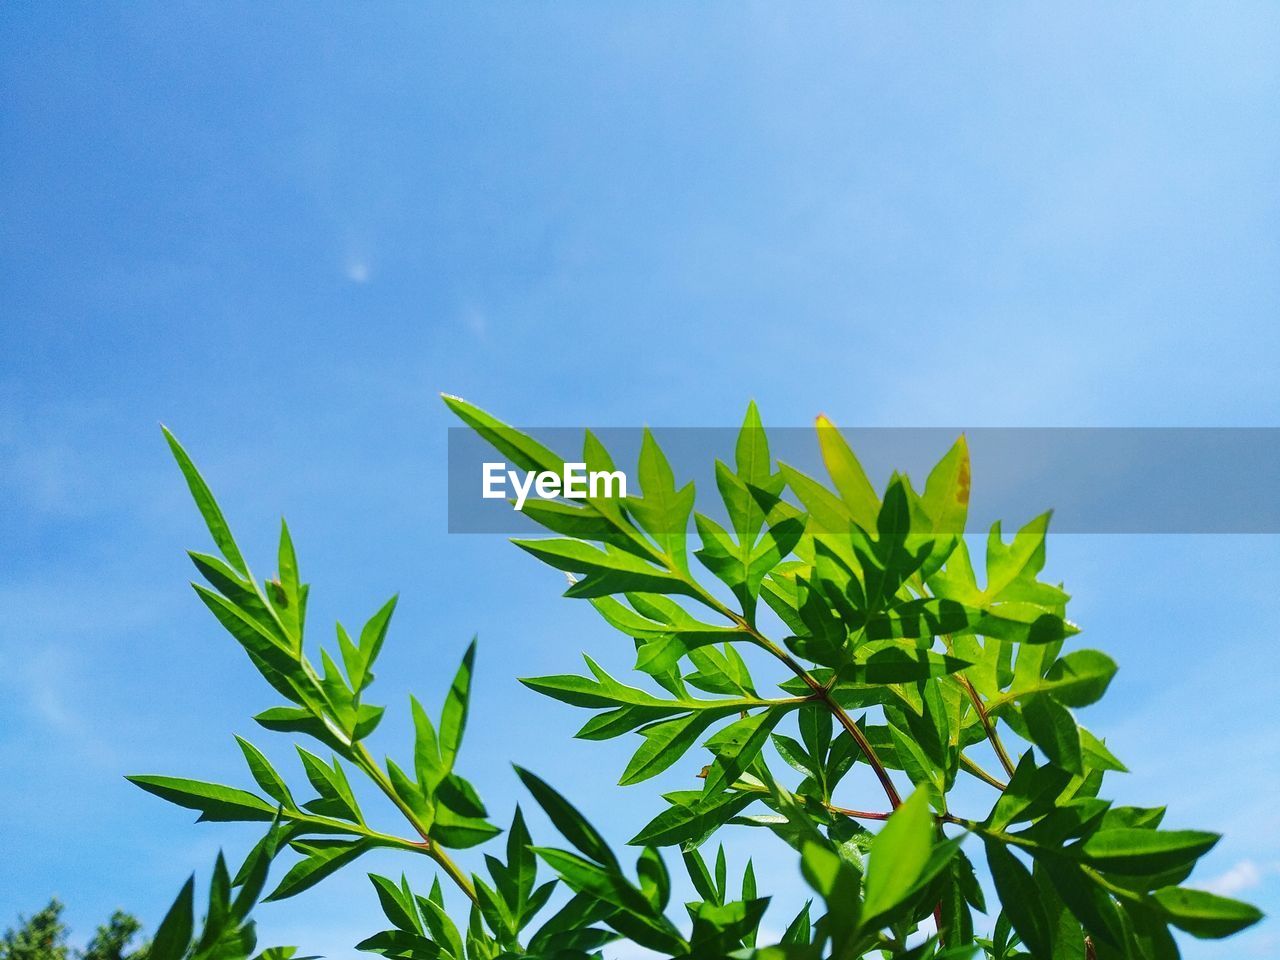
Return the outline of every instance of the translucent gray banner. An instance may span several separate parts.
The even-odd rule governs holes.
[[[847,428],[840,431],[881,494],[894,471],[908,475],[916,491],[923,491],[927,475],[963,432],[969,449],[972,483],[967,530],[984,531],[999,519],[1007,532],[1048,509],[1053,509],[1052,533],[1279,533],[1280,525],[1280,428],[980,428],[968,430],[932,428]],[[450,428],[448,446],[448,530],[453,533],[532,534],[542,529],[510,500],[559,499],[567,478],[529,477],[526,469],[468,428]],[[723,522],[725,513],[715,484],[715,459],[734,465],[738,428],[682,428],[652,428],[680,487],[693,480],[698,493],[697,510]],[[767,435],[773,471],[781,463],[832,486],[814,428],[770,428]],[[593,430],[626,480],[626,494],[639,495],[641,487],[637,465],[644,430],[617,427]],[[581,428],[519,428],[572,465],[585,463]],[[571,494],[589,488],[592,470],[571,467],[568,478]],[[617,496],[618,478],[597,470],[595,494]],[[798,504],[790,490],[782,498]]]

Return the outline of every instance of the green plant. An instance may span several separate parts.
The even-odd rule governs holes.
[[[524,512],[556,536],[516,544],[571,577],[567,596],[584,599],[632,642],[648,689],[625,685],[587,657],[588,674],[526,679],[531,689],[593,713],[577,736],[599,740],[638,732],[641,744],[620,776],[623,785],[645,781],[702,746],[709,753],[698,782],[662,798],[662,810],[629,841],[641,849],[632,870],[563,796],[527,770],[516,770],[568,846],[534,845],[517,806],[500,857],[486,854],[484,873],[464,873],[452,851],[489,842],[498,832],[472,786],[455,769],[466,721],[475,645],[468,647],[436,723],[414,699],[412,761],[378,763],[363,744],[384,713],[365,699],[394,608],[390,600],[354,635],[337,626],[336,649],[312,664],[303,646],[307,596],[287,528],[281,530],[277,578],[259,582],[250,572],[212,495],[176,439],[168,439],[221,555],[191,554],[205,581],[194,589],[286,703],[257,715],[260,726],[323,744],[331,758],[297,748],[314,797],[303,801],[252,743],[239,742],[258,792],[173,777],[131,777],[143,788],[201,813],[201,819],[269,822],[258,866],[286,847],[300,855],[267,899],[294,896],[378,846],[426,857],[469,902],[465,919],[452,920],[438,876],[424,896],[405,878],[370,877],[391,927],[359,945],[389,957],[489,960],[498,957],[592,958],[621,938],[671,957],[808,958],[901,957],[1176,958],[1170,925],[1200,937],[1226,937],[1260,919],[1254,907],[1180,885],[1217,835],[1160,828],[1164,808],[1119,807],[1099,797],[1104,775],[1125,768],[1072,714],[1101,698],[1117,668],[1104,653],[1063,647],[1078,630],[1066,617],[1067,593],[1042,579],[1048,514],[1005,541],[996,525],[987,541],[984,585],[980,585],[963,535],[969,492],[969,457],[962,437],[931,473],[921,493],[897,474],[879,495],[836,428],[821,419],[817,431],[831,486],[773,461],[754,405],[738,437],[733,466],[716,462],[716,483],[728,525],[695,510],[693,485],[679,487],[658,444],[646,431],[637,471],[642,493],[624,500],[528,501]],[[710,866],[700,851],[729,823],[760,828],[791,846],[824,911],[805,903],[776,944],[758,943],[768,897],[760,894],[750,863],[732,891],[723,846]],[[448,406],[516,466],[562,473],[561,457],[459,398],[445,397]],[[348,779],[349,770],[365,776],[400,811],[413,836],[384,831],[368,823]],[[669,917],[670,880],[661,848],[676,848],[699,896],[680,923]],[[858,763],[875,773],[883,803],[837,804],[837,791]],[[948,801],[960,776],[976,778],[995,791],[987,812],[953,810]],[[772,696],[741,654],[759,649],[781,671]],[[588,431],[581,459],[594,471],[615,468],[604,446]],[[998,900],[988,908],[970,850],[982,848]],[[995,916],[990,937],[975,936],[974,911]],[[785,783],[774,756],[795,772]],[[699,542],[687,545],[691,519]]]
[[[104,925],[100,925],[80,956],[82,960],[146,960],[149,948],[145,945],[131,949],[131,943],[143,927],[137,918],[123,911],[116,910]]]
[[[55,897],[46,906],[29,917],[19,917],[18,927],[7,929],[0,941],[0,959],[5,960],[67,960],[69,949],[66,943],[67,929],[61,918],[64,905]]]
[[[70,956],[83,960],[147,960],[149,944],[135,945],[134,941],[142,926],[137,917],[120,910],[114,911],[105,924],[99,925],[84,950],[73,950],[67,945],[68,930],[61,918],[64,905],[55,897],[43,908],[30,917],[19,917],[18,927],[6,930],[0,938],[0,960],[67,960]]]

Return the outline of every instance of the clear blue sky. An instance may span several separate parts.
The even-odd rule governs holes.
[[[558,578],[494,537],[447,537],[443,488],[447,389],[528,425],[733,425],[752,396],[772,425],[803,426],[821,409],[841,423],[868,425],[1277,425],[1280,421],[1280,16],[1273,5],[967,5],[706,3],[137,4],[6,3],[0,10],[0,582],[0,924],[58,892],[80,935],[117,905],[155,921],[189,870],[206,870],[219,844],[240,853],[248,834],[190,818],[124,783],[124,772],[170,772],[247,783],[231,733],[250,734],[283,763],[288,753],[247,719],[273,699],[190,594],[184,548],[205,542],[156,427],[168,422],[198,457],[263,573],[277,516],[288,514],[313,591],[314,628],[363,617],[395,589],[403,598],[379,680],[392,711],[378,744],[403,754],[407,690],[437,704],[467,637],[481,634],[478,712],[463,765],[504,820],[518,794],[507,761],[518,758],[570,789],[618,842],[655,811],[652,788],[584,787],[585,773],[620,771],[627,745],[569,741],[580,716],[517,687],[512,676],[571,669],[578,651],[616,642],[589,610],[560,599]],[[1277,537],[1058,537],[1049,568],[1068,583],[1088,644],[1111,651],[1123,666],[1107,700],[1084,715],[1136,772],[1112,786],[1126,800],[1171,803],[1169,822],[1228,833],[1197,878],[1280,911]],[[339,957],[375,922],[375,899],[358,871],[260,914],[264,937]],[[1228,946],[1188,949],[1193,957],[1275,956],[1280,938],[1267,923]],[[790,856],[757,837],[756,859],[794,886]]]

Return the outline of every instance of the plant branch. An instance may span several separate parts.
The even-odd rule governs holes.
[[[961,765],[975,776],[996,789],[1003,792],[1007,787],[1007,783],[1002,782],[993,776],[966,755],[961,752],[960,757]]]
[[[818,681],[785,650],[769,639],[744,617],[718,600],[691,576],[668,558],[666,562],[671,573],[682,578],[697,593],[700,600],[732,622],[758,645],[776,657],[810,688],[814,698],[824,703],[848,735],[852,738],[875,773],[893,809],[901,805],[901,798],[883,763],[861,729],[843,708],[836,702],[829,689]]]
[[[823,804],[829,811],[835,814],[845,816],[851,819],[882,821],[888,820],[891,815],[891,812],[872,812],[855,810],[830,804]],[[936,822],[964,826],[968,827],[971,821],[965,818],[958,817],[949,813],[933,814]]]
[[[802,794],[794,794],[795,800],[803,802],[816,802],[833,814],[859,820],[888,821],[893,811],[864,811],[843,807],[824,801],[820,801]],[[974,821],[947,813],[933,815],[937,822],[958,825],[972,830]],[[737,781],[732,785],[734,790],[744,793],[757,793],[766,795],[770,792],[764,786],[744,781]],[[706,778],[707,767],[698,773],[698,778]]]
[[[967,692],[987,736],[1007,776],[1013,777],[1015,767],[984,704],[980,695],[970,679],[962,672],[955,674]],[[943,634],[942,640],[949,654],[955,654],[951,636]],[[923,591],[928,596],[928,590]]]
[[[438,864],[450,878],[474,903],[478,903],[476,892],[471,882],[449,855],[429,838],[429,830],[413,810],[399,797],[391,784],[363,743],[355,742],[352,746],[353,756],[360,767],[400,811],[422,838],[421,842],[412,845],[420,848]]]
[[[968,677],[960,673],[959,678],[969,694],[972,703],[990,742],[1005,771],[1007,776],[1012,777],[1015,771],[1015,766],[1011,759],[989,714],[983,704],[979,694]]]
[[[855,742],[875,773],[893,809],[901,805],[901,798],[883,763],[861,729],[852,718],[835,700],[830,690],[818,681],[799,663],[783,649],[743,622],[743,626],[754,638],[757,643],[778,658],[802,680],[813,692],[813,697],[825,704],[845,731]]]

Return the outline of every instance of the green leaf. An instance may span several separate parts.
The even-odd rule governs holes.
[[[467,816],[482,817],[487,816],[487,812],[477,792],[471,783],[456,773],[451,773],[442,780],[436,792],[436,797],[439,802],[456,812]]]
[[[227,602],[238,609],[243,617],[251,621],[276,644],[291,652],[294,645],[292,639],[280,624],[274,611],[262,597],[254,585],[217,557],[195,551],[188,551],[188,556],[196,568],[212,587],[225,598]]]
[[[1179,887],[1170,887],[1152,892],[1152,897],[1169,923],[1199,938],[1216,939],[1229,936],[1254,924],[1263,918],[1263,913],[1252,905],[1204,891]]]
[[[193,589],[222,625],[242,646],[256,663],[265,663],[273,673],[264,672],[264,677],[283,695],[296,702],[302,701],[302,672],[297,656],[274,633],[248,613],[221,595],[201,585],[192,583]]]
[[[251,773],[258,784],[268,795],[287,808],[296,810],[297,806],[286,784],[264,755],[249,741],[237,736],[236,739],[244,755]]]
[[[670,877],[660,852],[655,847],[646,846],[638,859],[636,869],[642,892],[651,903],[655,911],[660,912],[665,909],[669,900],[671,889]]]
[[[361,951],[377,953],[390,958],[399,957],[409,957],[433,960],[442,956],[437,945],[426,937],[399,930],[386,930],[375,934],[357,943],[354,948]]]
[[[292,634],[294,650],[300,652],[305,619],[306,586],[301,583],[296,552],[286,523],[282,517],[278,551],[278,574],[279,596],[274,598],[274,605],[283,622]]]
[[[939,903],[941,924],[938,931],[944,942],[954,944],[967,944],[973,941],[973,922],[969,899],[974,893],[981,900],[981,892],[972,864],[958,851],[956,856],[947,867],[942,882],[942,891]]]
[[[529,949],[540,954],[550,954],[552,944],[562,942],[564,937],[572,938],[580,931],[589,932],[590,925],[612,912],[612,907],[584,894],[576,894],[533,934],[529,942]],[[617,937],[611,932],[604,942]]]
[[[933,844],[934,822],[928,798],[924,791],[918,789],[891,815],[871,845],[865,883],[864,915],[869,920],[895,909],[911,893],[928,861]]]
[[[436,808],[435,820],[430,830],[430,836],[443,846],[453,849],[464,849],[478,845],[490,839],[501,832],[500,828],[479,817],[457,813],[449,807],[442,804]]]
[[[538,442],[459,397],[442,393],[442,400],[455,414],[516,465],[525,471],[547,471],[562,473],[564,460]]]
[[[163,425],[162,430],[170,448],[186,480],[193,498],[217,546],[229,564],[247,579],[250,577],[248,567],[236,544],[229,527],[211,491],[191,459],[173,434]]]
[[[148,960],[179,960],[186,952],[193,936],[194,922],[194,874],[185,883],[157,929],[148,951]]]
[[[634,687],[614,686],[589,678],[576,675],[555,675],[541,677],[521,678],[520,682],[530,689],[559,701],[575,706],[590,708],[606,708],[624,704],[659,708],[664,705],[664,701]]]
[[[730,820],[759,797],[750,793],[729,791],[709,797],[702,791],[693,790],[670,793],[665,796],[671,805],[655,817],[634,837],[627,842],[631,845],[673,846],[679,844],[695,844]]]
[[[932,550],[932,543],[912,535],[910,502],[904,481],[896,477],[889,485],[875,523],[876,536],[873,540],[868,534],[859,534],[852,539],[854,552],[862,569],[861,602],[859,606],[872,616],[891,606],[902,585],[918,572]]]
[[[395,762],[388,758],[386,762],[388,776],[394,795],[407,806],[418,820],[417,826],[421,829],[430,829],[436,818],[436,806],[433,798],[424,791],[421,785],[406,774]]]
[[[1071,775],[1061,768],[1049,765],[1037,767],[1032,750],[1027,750],[1019,760],[1013,776],[988,817],[987,824],[996,829],[1002,829],[1011,823],[1031,820],[1048,812],[1071,782]]]
[[[680,660],[700,648],[728,641],[745,639],[745,635],[736,627],[708,626],[670,632],[647,641],[640,645],[637,651],[636,669],[655,676],[676,668]]]
[[[516,765],[515,770],[524,785],[531,793],[560,833],[579,851],[596,861],[617,869],[617,860],[607,843],[594,827],[560,794],[531,772]]]
[[[998,840],[986,839],[985,845],[988,862],[1002,907],[1018,934],[1030,949],[1033,957],[1048,957],[1052,955],[1052,927],[1039,889],[1029,870]]]
[[[265,898],[263,902],[272,902],[286,899],[304,891],[353,861],[372,846],[369,840],[361,839],[352,841],[342,840],[319,840],[306,843],[296,842],[292,845],[306,856],[288,871],[274,891]]]
[[[313,737],[350,760],[350,746],[334,728],[317,717],[308,709],[282,706],[269,709],[255,716],[254,720],[266,729],[277,732],[300,733]]]
[[[477,905],[489,928],[501,942],[508,942],[516,936],[515,921],[503,899],[479,876],[473,876],[473,884],[477,897]]]
[[[720,460],[715,461],[715,479],[737,541],[716,522],[700,513],[694,515],[702,546],[696,555],[708,569],[731,589],[741,602],[746,619],[753,620],[761,582],[794,548],[804,532],[804,518],[779,498],[786,481],[782,476],[770,474],[767,442],[755,416],[755,426],[751,424],[753,409],[739,436],[736,474]],[[770,525],[758,543],[755,539],[761,527],[767,521]]]
[[[438,735],[428,715],[417,699],[411,696],[411,711],[415,728],[415,770],[418,778],[427,793],[432,793],[448,772],[442,759]]]
[[[641,945],[651,949],[682,954],[686,945],[675,929],[653,907],[641,891],[630,884],[615,866],[593,863],[567,851],[535,846],[534,851],[575,892],[586,893],[618,908],[622,915],[615,913],[606,918],[607,922]]]
[[[668,768],[688,751],[711,723],[718,719],[718,715],[711,711],[700,711],[650,724],[639,731],[644,738],[644,742],[628,763],[619,781],[620,785],[631,785],[650,778]]]
[[[659,545],[665,555],[680,569],[687,569],[685,546],[687,528],[695,497],[693,483],[677,490],[670,465],[650,431],[646,428],[643,432],[638,471],[643,497],[628,497],[626,506],[640,525]]]
[[[829,909],[827,916],[820,924],[820,930],[824,927],[837,947],[851,935],[865,911],[859,903],[860,874],[856,867],[819,843],[806,841],[801,850],[801,871],[809,885],[822,896]]]
[[[284,843],[290,827],[277,818],[254,846],[240,867],[231,885],[239,888],[231,907],[231,915],[238,922],[245,920],[257,903],[265,885],[271,864]]]
[[[955,673],[972,665],[967,660],[918,648],[903,641],[878,641],[865,645],[857,653],[865,659],[842,666],[837,673],[837,684],[900,684],[926,680]]]
[[[565,596],[590,598],[628,592],[640,592],[687,595],[697,598],[698,594],[689,584],[667,571],[608,544],[602,549],[580,541],[564,539],[548,539],[530,540],[514,539],[512,543],[551,566],[570,573],[583,574],[584,578],[569,588]]]
[[[810,909],[812,904],[812,900],[807,900],[799,912],[788,925],[779,942],[784,945],[809,945],[811,937]]]
[[[412,900],[401,888],[388,878],[370,872],[369,879],[373,884],[384,913],[388,920],[399,929],[411,933],[422,934],[423,930]]]
[[[915,639],[936,637],[945,634],[962,634],[976,632],[984,625],[985,614],[981,610],[948,598],[916,598],[892,604],[890,608],[871,618],[866,624],[867,636],[874,640],[893,638]]]
[[[740,719],[719,731],[703,744],[715,755],[716,759],[707,774],[703,789],[708,796],[713,795],[732,785],[755,760],[767,742],[770,734],[787,710],[783,707],[772,707]]]
[[[1090,836],[1076,848],[1088,863],[1103,870],[1126,874],[1156,873],[1181,867],[1197,859],[1212,848],[1220,838],[1219,834],[1191,830],[1165,831],[1129,828],[1101,829]]]
[[[808,517],[807,530],[817,538],[828,540],[837,549],[843,549],[852,560],[852,555],[841,542],[853,522],[847,506],[820,483],[798,470],[779,461],[780,471],[787,485],[801,502]]]
[[[214,943],[231,921],[231,883],[224,856],[220,851],[216,859],[209,887],[208,908],[202,933],[197,943],[197,950],[206,948]]]
[[[924,792],[928,796],[931,806],[940,811],[945,809],[945,771],[930,757],[911,733],[895,723],[890,723],[889,730],[898,765],[906,772],[913,785]]]
[[[369,620],[361,630],[358,647],[347,643],[342,646],[344,662],[352,689],[358,694],[369,685],[373,678],[371,670],[385,640],[391,619],[398,601],[398,595],[389,599]]]
[[[695,673],[685,675],[684,679],[690,685],[707,692],[740,696],[757,696],[750,673],[740,654],[728,643],[719,648],[707,646],[690,652],[690,660],[696,669]]]
[[[831,712],[822,703],[810,703],[799,708],[798,725],[807,753],[819,767],[825,763],[829,754],[833,730],[833,720]]]
[[[696,849],[684,849],[682,853],[682,859],[686,867],[686,871],[695,890],[705,901],[713,903],[720,903],[721,899],[714,880],[700,852]]]
[[[1107,748],[1105,744],[1084,727],[1079,727],[1079,731],[1083,756],[1087,767],[1093,770],[1108,770],[1125,772],[1129,769]]]
[[[594,715],[574,735],[577,739],[594,740],[605,740],[614,738],[650,723],[681,712],[681,708],[677,704],[669,708],[622,707]]]
[[[507,858],[506,871],[512,896],[508,896],[508,902],[512,903],[517,916],[522,916],[524,909],[533,891],[537,872],[536,859],[531,849],[531,839],[520,807],[517,805],[507,838],[506,853]],[[498,888],[503,889],[501,881]]]
[[[693,905],[688,909],[694,922],[690,938],[690,955],[701,957],[724,957],[745,944],[749,946],[754,942],[760,921],[768,904],[768,898],[741,900],[719,905],[704,903]]]
[[[1084,770],[1079,730],[1074,718],[1068,709],[1051,696],[1039,696],[1022,706],[1022,715],[1034,743],[1041,748],[1051,761],[1066,770],[1083,776]]]
[[[385,707],[361,704],[356,708],[356,717],[353,729],[352,738],[358,741],[370,736],[380,723],[385,711]],[[340,755],[347,756],[347,750],[339,750]]]
[[[447,915],[442,905],[438,881],[433,887],[433,896],[429,898],[419,896],[415,898],[422,916],[433,939],[447,949],[452,956],[460,960],[466,956],[461,936],[456,926]]]
[[[745,483],[757,486],[761,486],[769,480],[772,472],[772,463],[767,436],[756,404],[753,399],[748,405],[735,445],[735,465],[738,477]]]
[[[1057,857],[1043,856],[1037,863],[1043,869],[1057,894],[1095,942],[1120,948],[1124,937],[1123,919],[1115,903],[1107,891],[1077,865]]]
[[[335,756],[332,766],[298,745],[297,750],[302,761],[308,779],[319,795],[319,799],[305,803],[305,808],[324,815],[344,819],[363,824],[364,822],[348,780],[342,770],[339,760]]]
[[[1115,662],[1105,654],[1099,651],[1086,649],[1071,652],[1054,663],[1045,676],[1045,683],[1050,685],[1054,698],[1067,706],[1078,707],[1086,706],[1101,699],[1117,669]]]
[[[1098,651],[1085,649],[1071,652],[1053,663],[1043,678],[1037,678],[1017,684],[1004,694],[990,700],[988,707],[993,709],[1009,701],[1018,700],[1026,701],[1041,694],[1051,693],[1058,702],[1073,707],[1087,706],[1101,699],[1117,669],[1115,662],[1107,655]]]
[[[276,808],[255,795],[232,787],[200,781],[163,776],[145,775],[125,778],[148,792],[181,806],[201,812],[200,820],[216,822],[253,821],[269,822],[275,818]]]
[[[471,680],[476,650],[476,640],[473,638],[455,675],[442,710],[439,734],[440,755],[446,770],[452,770],[461,744],[466,722]]]
[[[776,733],[771,735],[771,742],[781,758],[790,766],[805,776],[817,779],[821,776],[821,765],[815,761],[798,741],[791,737]]]
[[[1032,520],[1017,532],[1011,544],[1004,544],[1001,533],[1001,524],[997,521],[990,530],[987,546],[987,572],[988,580],[985,594],[993,599],[1001,594],[1010,586],[1020,580],[1033,582],[1036,575],[1043,569],[1045,561],[1045,537],[1051,517],[1051,511],[1047,511]]]
[[[826,416],[818,416],[816,427],[823,460],[834,484],[852,520],[864,529],[874,529],[880,509],[880,502],[875,490],[854,453],[834,424]],[[826,532],[839,532],[834,528]]]
[[[971,479],[970,460],[966,437],[962,434],[948,452],[930,473],[920,503],[932,521],[934,532],[941,533],[962,534],[965,528],[970,497]]]

